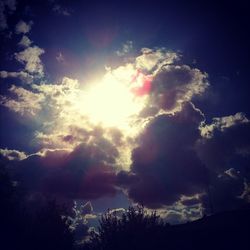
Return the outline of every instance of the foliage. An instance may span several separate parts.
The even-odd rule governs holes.
[[[34,208],[27,200],[24,196],[19,196],[20,193],[17,187],[13,186],[13,183],[4,166],[0,165],[0,197],[1,201],[0,212],[0,248],[6,250],[23,250],[21,249],[30,250],[72,250],[74,245],[72,233],[70,231],[65,219],[62,218],[61,214],[65,213],[64,209],[58,206],[55,201],[50,201],[45,203],[41,206]]]
[[[147,246],[147,247],[143,249],[151,249],[153,242],[149,240],[153,237],[153,238],[157,238],[161,233],[164,227],[164,224],[158,215],[154,212],[148,214],[145,209],[141,206],[131,207],[120,216],[115,212],[109,211],[101,217],[100,221],[100,225],[97,232],[93,232],[89,243],[85,245],[84,249],[91,249],[95,250],[100,249],[104,250],[121,249],[140,249],[143,243],[147,242]]]

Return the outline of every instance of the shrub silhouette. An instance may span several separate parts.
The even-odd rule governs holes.
[[[110,211],[103,215],[100,220],[100,225],[97,232],[92,234],[90,241],[83,246],[81,250],[150,250],[179,250],[183,249],[188,250],[215,250],[219,249],[236,250],[234,249],[242,250],[249,249],[248,235],[250,228],[250,209],[225,212],[202,218],[196,221],[178,225],[171,225],[163,223],[156,213],[147,214],[143,207],[131,207],[120,216]]]
[[[115,212],[109,211],[101,217],[100,221],[100,225],[97,232],[93,233],[89,242],[85,245],[83,249],[97,250],[98,249],[106,250],[121,249],[153,249],[155,246],[155,240],[160,239],[161,232],[163,232],[164,224],[158,215],[154,212],[148,214],[145,209],[141,205],[136,207],[131,207],[120,216]]]

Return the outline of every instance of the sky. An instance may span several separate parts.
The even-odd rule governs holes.
[[[248,206],[250,201],[250,181],[249,160],[250,156],[249,53],[249,15],[246,1],[220,1],[216,3],[200,1],[175,2],[171,1],[58,1],[54,0],[38,1],[5,0],[0,2],[0,32],[1,38],[0,65],[0,159],[7,167],[18,186],[25,188],[29,200],[42,200],[55,197],[61,203],[73,204],[75,211],[80,211],[90,225],[95,225],[99,215],[108,209],[120,211],[134,204],[142,204],[149,210],[155,210],[166,220],[172,223],[178,223],[199,218],[206,214],[240,208]]]

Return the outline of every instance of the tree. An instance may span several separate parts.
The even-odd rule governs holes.
[[[12,181],[4,165],[0,165],[0,199],[1,203],[0,210],[0,248],[6,250],[23,250],[21,249],[30,250],[70,250],[74,248],[73,234],[71,232],[67,223],[67,219],[61,216],[66,213],[66,210],[58,206],[55,201],[47,201],[41,206],[34,208],[30,202],[25,199],[25,195],[21,196],[17,186],[14,186]]]
[[[131,207],[127,210],[120,216],[115,212],[109,211],[102,216],[100,220],[100,225],[97,232],[93,233],[90,240],[84,247],[84,249],[98,250],[100,249],[104,250],[121,249],[151,249],[155,248],[155,240],[160,237],[162,231],[164,227],[164,224],[158,215],[154,212],[148,214],[145,209],[141,205],[136,207]]]

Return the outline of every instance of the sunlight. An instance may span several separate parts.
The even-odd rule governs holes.
[[[90,121],[94,123],[99,123],[104,126],[113,127],[113,126],[121,128],[127,126],[132,118],[139,114],[139,113],[145,105],[145,102],[147,97],[146,93],[141,94],[137,94],[137,89],[140,89],[144,87],[144,78],[136,70],[129,67],[123,67],[115,71],[108,71],[100,82],[94,84],[86,90],[78,104],[78,108],[80,109],[82,114],[87,115]]]

